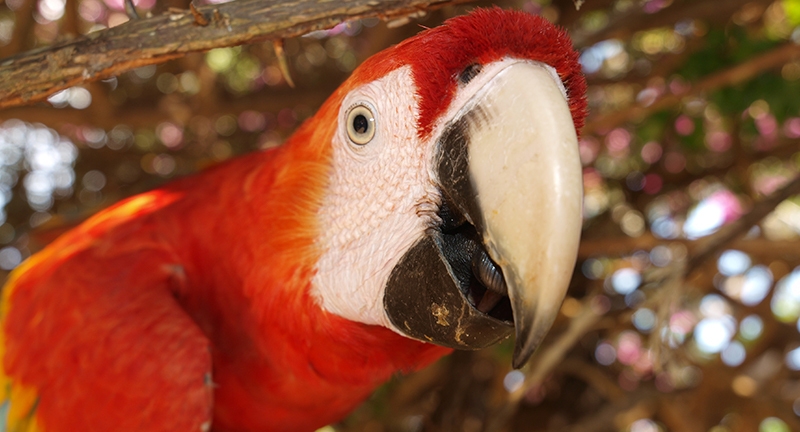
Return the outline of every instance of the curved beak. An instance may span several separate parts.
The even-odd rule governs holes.
[[[438,142],[436,167],[443,196],[441,231],[414,246],[408,255],[418,254],[414,260],[402,260],[394,270],[385,294],[386,312],[397,328],[415,338],[458,348],[480,348],[508,336],[512,324],[517,337],[512,366],[520,367],[528,360],[554,321],[566,292],[575,264],[582,223],[582,174],[576,133],[564,91],[553,69],[538,62],[517,61],[506,65],[487,81],[464,106],[445,129]],[[459,320],[447,325],[432,317],[434,303],[440,318],[444,310]],[[409,319],[407,312],[411,308],[422,309],[419,319]],[[411,269],[428,271],[418,278],[407,278]],[[410,288],[423,300],[408,302]],[[511,314],[503,304],[506,295]]]
[[[516,339],[513,365],[518,368],[527,361],[553,323],[566,292],[575,265],[582,224],[582,174],[576,133],[566,100],[550,71],[541,66],[528,63],[518,63],[501,72],[494,80],[493,91],[488,92],[479,106],[485,106],[490,120],[471,127],[469,152],[470,173],[483,223],[480,231],[489,256],[502,268],[513,310]]]

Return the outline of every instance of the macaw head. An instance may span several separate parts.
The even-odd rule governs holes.
[[[479,10],[450,20],[371,57],[356,69],[309,123],[317,129],[305,132],[331,145],[329,176],[317,216],[320,254],[310,291],[324,310],[355,322],[384,326],[410,338],[454,348],[475,349],[485,347],[516,333],[515,367],[524,364],[551,326],[563,300],[574,267],[582,222],[582,174],[576,134],[585,117],[585,82],[567,34],[538,16],[495,8]]]

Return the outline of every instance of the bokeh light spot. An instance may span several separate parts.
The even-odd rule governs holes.
[[[512,370],[506,374],[503,380],[504,388],[509,392],[513,392],[519,389],[523,385],[525,378],[525,374],[518,370]]]
[[[632,315],[632,321],[635,327],[639,330],[645,333],[650,332],[655,325],[656,321],[656,316],[654,312],[650,309],[646,308],[641,308]]]
[[[69,90],[69,97],[68,102],[71,107],[79,110],[88,108],[91,104],[92,100],[91,94],[85,88],[79,87],[74,87]]]
[[[606,144],[609,150],[613,154],[619,154],[627,150],[631,141],[631,134],[625,129],[621,128],[617,128],[608,133],[606,137]]]
[[[652,195],[656,194],[662,190],[663,184],[663,179],[659,174],[653,173],[645,175],[643,191],[647,194]]]
[[[790,432],[789,426],[782,420],[776,417],[766,417],[759,425],[759,432]]]
[[[616,360],[616,349],[610,344],[606,342],[603,342],[596,347],[595,352],[595,357],[598,363],[602,365],[607,366],[613,364]]]
[[[660,144],[656,142],[648,142],[642,147],[641,154],[643,161],[649,164],[653,164],[657,162],[661,158],[662,154],[662,148]]]
[[[667,171],[671,173],[676,174],[680,172],[685,168],[686,164],[686,160],[684,156],[680,153],[676,152],[669,152],[665,157],[663,162],[665,167]]]
[[[581,267],[583,273],[587,278],[597,280],[603,277],[605,271],[605,267],[600,259],[596,259],[591,258],[584,261]]]
[[[736,394],[743,397],[752,397],[757,389],[757,384],[753,378],[746,375],[738,375],[732,380],[731,385],[733,391]]]
[[[633,422],[630,426],[630,432],[659,432],[659,428],[657,424],[653,421],[649,419],[640,419]]]
[[[233,64],[236,52],[233,48],[218,48],[210,51],[206,54],[206,63],[215,73],[221,73],[231,68]]]
[[[105,175],[101,172],[97,170],[92,170],[85,173],[82,179],[82,184],[84,188],[90,191],[96,192],[101,190],[106,184],[106,179]]]
[[[699,305],[699,309],[702,315],[708,317],[721,317],[731,313],[731,309],[730,306],[725,298],[716,294],[708,294],[702,298]]]
[[[685,115],[679,115],[675,121],[675,129],[678,134],[683,136],[687,136],[693,133],[695,129],[695,125],[693,120],[689,117]]]
[[[22,259],[22,256],[19,250],[11,246],[0,249],[0,267],[4,270],[11,270],[21,263]]]
[[[776,318],[781,321],[787,323],[795,321],[800,317],[800,266],[779,281],[776,286],[771,302],[771,309]]]
[[[741,321],[739,330],[741,335],[744,339],[749,341],[753,341],[759,338],[763,331],[763,322],[759,315],[754,314],[746,317]]]
[[[721,360],[727,365],[731,367],[735,367],[741,365],[746,358],[746,350],[742,343],[738,341],[733,341],[724,348],[721,353]]]
[[[720,255],[717,264],[717,266],[720,273],[726,276],[732,276],[744,273],[751,266],[751,259],[746,253],[736,250],[727,250]]]
[[[741,293],[740,300],[745,306],[754,306],[760,303],[768,294],[773,282],[772,274],[768,268],[759,264],[747,271]]]
[[[617,358],[622,364],[631,365],[635,364],[639,360],[642,355],[642,343],[640,335],[638,333],[631,331],[624,331],[619,336],[617,344]]]
[[[722,351],[729,343],[734,333],[734,325],[730,322],[734,319],[725,317],[711,317],[702,319],[695,328],[694,333],[694,338],[699,349],[705,353],[712,354]]]
[[[65,0],[39,0],[38,4],[38,8],[39,12],[43,18],[49,21],[56,21],[60,19],[64,14],[66,2]]]
[[[796,348],[791,350],[786,354],[785,361],[788,368],[796,371],[800,370],[800,348]]]
[[[170,122],[161,122],[156,128],[156,135],[161,142],[167,147],[174,150],[180,148],[183,143],[184,132],[182,127]]]
[[[672,260],[672,253],[669,247],[662,245],[660,245],[653,248],[650,253],[650,260],[652,264],[658,267],[662,267],[666,266],[670,264]]]
[[[632,268],[623,268],[615,271],[611,278],[611,285],[614,291],[620,294],[626,295],[637,289],[641,282],[641,276],[638,271]]]

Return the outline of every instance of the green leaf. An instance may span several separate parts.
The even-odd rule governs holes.
[[[784,0],[781,2],[786,16],[789,22],[794,25],[800,25],[800,0]]]

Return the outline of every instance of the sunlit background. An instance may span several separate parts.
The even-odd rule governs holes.
[[[785,200],[754,228],[684,279],[667,283],[662,276],[681,271],[695,243],[744,215],[758,202],[783,186],[800,172],[800,18],[800,0],[759,1],[665,0],[587,0],[577,12],[572,0],[501,1],[500,5],[524,10],[568,27],[574,38],[589,85],[590,118],[579,143],[585,184],[583,243],[573,285],[548,343],[556,342],[586,302],[603,318],[575,344],[541,384],[529,389],[510,424],[513,430],[732,431],[780,432],[800,429],[800,197]],[[71,88],[50,96],[46,104],[0,110],[0,270],[9,271],[62,232],[114,201],[247,152],[279,145],[361,61],[373,53],[420,30],[471,9],[471,4],[443,8],[413,21],[385,23],[375,19],[351,22],[283,42],[295,88],[289,88],[269,43],[219,49],[127,72],[108,80]],[[510,345],[444,360],[427,371],[389,383],[343,424],[326,430],[403,431],[427,430],[443,421],[454,371],[466,371],[471,388],[486,394],[460,412],[455,430],[484,431],[508,394],[523,387],[524,373],[510,370]],[[69,35],[90,33],[128,22],[121,0],[0,0],[0,57],[47,45]],[[163,13],[169,7],[188,7],[183,1],[133,0],[142,15]]]

